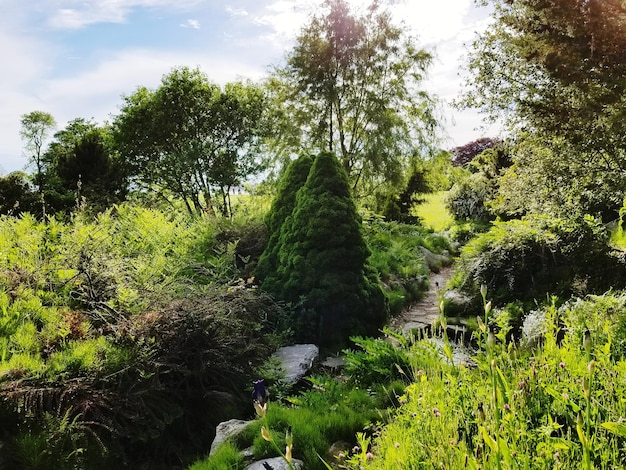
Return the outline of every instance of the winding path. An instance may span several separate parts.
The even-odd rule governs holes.
[[[443,267],[438,273],[431,273],[429,280],[429,288],[424,297],[415,303],[406,310],[390,320],[390,327],[395,330],[402,330],[405,334],[417,329],[423,329],[433,323],[440,317],[439,302],[440,302],[438,293],[444,288],[454,271],[454,266]]]

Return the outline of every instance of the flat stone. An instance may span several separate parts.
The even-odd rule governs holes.
[[[343,357],[335,356],[330,356],[332,357],[328,357],[320,364],[323,366],[332,369],[337,369],[341,368],[345,366],[345,360]]]
[[[210,452],[211,456],[221,444],[225,442],[228,438],[236,435],[242,431],[254,421],[247,421],[236,419],[232,419],[218,424],[216,431],[216,435],[211,445]]]
[[[317,345],[311,344],[300,344],[291,346],[283,347],[276,351],[274,355],[278,358],[285,375],[284,380],[287,385],[294,385],[308,373],[319,356],[319,349]]]
[[[264,464],[268,464],[272,470],[290,470],[288,465],[282,458],[278,457],[276,458],[264,459],[260,461],[254,463],[246,468],[246,470],[268,470],[268,467],[264,466]],[[303,462],[296,459],[292,459],[292,465],[297,469],[303,469]]]

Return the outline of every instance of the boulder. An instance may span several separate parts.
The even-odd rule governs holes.
[[[242,431],[249,425],[254,421],[247,421],[236,419],[233,419],[220,423],[219,423],[216,429],[216,435],[211,445],[210,452],[211,456],[223,442],[225,442],[228,438],[236,435]]]
[[[274,355],[280,361],[281,367],[284,372],[284,383],[289,386],[294,385],[308,373],[319,356],[319,349],[317,345],[311,344],[299,344],[280,348]]]
[[[474,306],[474,302],[472,298],[460,291],[455,289],[445,291],[443,298],[445,303],[445,312],[446,316],[464,315],[472,312]]]
[[[264,459],[254,463],[246,468],[246,470],[290,470],[288,465],[282,458],[279,457],[275,458]],[[299,469],[303,469],[303,462],[294,458],[292,461],[294,468]]]
[[[419,248],[421,252],[425,262],[431,272],[438,273],[443,266],[449,265],[451,261],[449,257],[444,255],[436,254],[421,245]]]

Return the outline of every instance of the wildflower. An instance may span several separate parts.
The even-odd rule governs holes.
[[[353,453],[356,453],[360,451],[360,447],[358,446],[354,446],[352,450]]]
[[[593,374],[595,367],[595,360],[591,360],[588,365],[588,371],[592,374]]]
[[[562,368],[560,369],[565,368],[565,363],[561,361],[559,364],[559,367]]]
[[[485,308],[485,313],[488,314],[489,314],[492,308],[492,304],[491,301],[490,301],[486,303]]]
[[[371,452],[367,452],[366,457],[367,460],[372,460],[373,458],[373,454]]]
[[[262,426],[261,429],[261,435],[263,438],[265,440],[269,442],[273,441],[272,440],[272,438],[269,432],[265,426]]]
[[[487,294],[487,286],[486,284],[482,284],[480,288],[480,292],[482,297],[485,298]]]
[[[342,452],[340,452],[337,456],[337,458],[341,460],[345,459],[346,455]]]
[[[587,328],[583,334],[583,346],[586,352],[589,354],[591,353],[591,345],[592,347],[591,340],[591,334],[590,332]]]
[[[398,442],[397,442],[394,444],[395,448],[399,448],[400,447],[400,443]]]
[[[424,371],[421,369],[420,369],[417,371],[417,375],[420,376],[424,375]]]
[[[449,442],[451,446],[455,446],[457,443],[455,439],[451,439]]]
[[[260,407],[267,403],[268,397],[268,393],[265,387],[263,379],[253,381],[254,390],[253,388],[252,397],[253,401],[259,403]]]
[[[567,393],[563,393],[562,395],[563,399],[567,401],[568,399],[569,401],[569,394]]]
[[[507,403],[504,404],[504,409],[508,411],[510,410],[510,405]]]
[[[289,426],[286,432],[285,440],[286,444],[285,458],[287,462],[291,463],[292,459],[293,439],[292,430],[291,431],[291,426]]]
[[[432,410],[435,416],[435,417],[439,418],[441,415],[440,410],[436,407],[434,408],[432,409],[434,410]]]
[[[254,403],[254,407],[257,415],[262,418],[264,417],[267,411],[267,402],[262,405],[258,404],[260,403],[256,401]]]

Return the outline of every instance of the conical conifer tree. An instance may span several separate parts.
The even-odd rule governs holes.
[[[362,236],[361,220],[352,199],[347,175],[333,153],[321,153],[316,157],[305,185],[297,194],[295,207],[291,216],[286,218],[280,232],[280,245],[277,274],[281,289],[280,298],[293,302],[303,301],[305,308],[313,310],[317,315],[317,325],[321,343],[345,344],[351,335],[375,335],[386,319],[386,308],[384,295],[367,263],[370,252]]]
[[[295,206],[297,192],[304,186],[314,159],[311,155],[302,155],[288,165],[280,180],[277,191],[277,195],[265,220],[269,235],[267,244],[260,258],[255,271],[255,277],[262,282],[263,289],[275,295],[280,293],[280,282],[277,277],[278,263],[278,254],[280,250],[280,234],[281,228],[285,221],[291,214]]]

